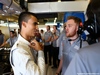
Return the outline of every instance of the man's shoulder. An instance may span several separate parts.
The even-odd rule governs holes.
[[[82,41],[82,47],[90,46],[89,45],[87,41]]]
[[[20,41],[17,41],[12,48],[12,50],[15,49],[19,49],[23,50],[30,49],[29,46],[24,43]]]
[[[10,42],[10,38],[9,39],[8,37],[7,42]]]
[[[78,52],[80,55],[87,55],[97,53],[98,54],[99,53],[100,55],[100,43],[95,43],[97,44],[93,44],[80,49]]]
[[[89,43],[86,41],[82,40],[83,43]]]
[[[16,36],[13,38],[18,39],[18,37]]]

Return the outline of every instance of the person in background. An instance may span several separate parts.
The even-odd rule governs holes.
[[[0,47],[5,41],[5,37],[1,30],[0,31]]]
[[[18,36],[20,33],[20,29],[18,29]]]
[[[43,41],[44,37],[44,30],[42,29],[41,28],[40,33]]]
[[[15,28],[14,30],[16,38],[17,37],[17,33]]]
[[[78,51],[73,59],[66,70],[64,75],[100,75],[100,59],[99,61],[100,57],[100,42],[96,43],[81,49]],[[87,11],[87,12],[89,11],[88,15],[87,15],[88,19],[89,19],[93,18],[91,19],[94,20],[94,27],[91,29],[95,29],[95,27],[97,27],[97,31],[94,31],[94,35],[98,37],[95,38],[100,38],[100,0],[91,0],[87,8],[88,8]],[[91,17],[88,16],[89,14],[90,12],[91,14],[92,17]],[[90,23],[92,23],[91,26],[92,26],[93,22]],[[89,25],[87,27],[91,25],[89,24]]]
[[[3,47],[8,44],[10,45],[11,48],[17,40],[17,36],[16,38],[15,33],[14,31],[10,31],[10,38],[1,45],[0,47]]]
[[[57,26],[55,25],[53,25],[53,29],[52,33],[53,33],[52,41],[53,51],[52,49],[53,55],[53,64],[52,68],[57,68],[59,61],[58,60],[59,48],[58,46],[57,48],[57,41],[59,37],[60,33],[57,29]]]
[[[38,42],[42,42],[42,38],[40,32],[39,34],[39,30],[36,30],[36,32],[35,37]]]
[[[35,37],[36,31],[36,26],[38,25],[38,21],[36,15],[34,13],[28,12],[23,12],[19,15],[18,24],[20,29],[20,33],[18,37],[18,39],[14,45],[13,46],[10,53],[10,63],[14,72],[14,75],[46,75],[45,68],[45,63],[43,49],[41,45],[34,39],[33,38]],[[37,53],[37,58],[35,58],[36,54],[35,56],[34,50],[37,51],[38,55]]]
[[[48,26],[50,25],[46,26],[47,31],[44,33],[44,53],[45,59],[45,63],[51,65],[51,45],[52,33],[50,30],[50,26]],[[47,63],[48,61],[47,60],[47,56],[49,53],[49,63]],[[47,53],[48,53],[48,54],[47,55]]]
[[[61,47],[62,51],[61,49],[62,53],[63,54],[59,54],[63,56],[61,57],[60,61],[62,61],[61,65],[62,63],[62,75],[64,75],[65,71],[67,68],[67,67],[74,56],[76,52],[81,48],[79,47],[83,47],[88,46],[88,43],[86,41],[82,41],[79,36],[81,34],[77,33],[79,32],[79,27],[80,23],[82,23],[81,19],[77,17],[73,16],[69,16],[67,19],[67,22],[65,22],[66,28],[66,38],[67,36],[66,40],[62,40],[61,44],[62,48]],[[58,73],[57,73],[55,74],[60,74]]]

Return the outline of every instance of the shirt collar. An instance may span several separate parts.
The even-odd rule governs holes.
[[[18,39],[19,40],[23,42],[28,45],[30,45],[30,43],[19,34]]]
[[[79,36],[73,43],[73,44],[79,41],[80,41],[80,40]],[[70,43],[70,41],[68,41],[69,38],[67,38],[67,41]]]
[[[79,36],[75,41],[76,42],[78,42],[80,40]]]

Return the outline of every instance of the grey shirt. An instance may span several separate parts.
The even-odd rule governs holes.
[[[59,49],[59,53],[58,58],[61,59],[62,55],[62,49],[63,51],[62,42],[64,39],[65,41],[67,37],[66,37],[64,29],[63,31],[60,35],[58,39],[60,39],[58,41],[59,45],[58,43]]]
[[[66,37],[66,35],[65,30],[63,30],[60,35],[59,38],[59,47],[61,45],[61,41],[65,39]]]
[[[53,41],[53,47],[57,47],[57,39]],[[57,29],[55,34],[52,35],[57,35],[55,36],[59,37],[60,33]],[[53,36],[53,38],[54,38],[54,37]]]
[[[62,75],[66,72],[65,71],[67,68],[70,62],[75,55],[75,54],[80,48],[80,39],[78,37],[71,46],[70,41],[69,42],[67,37],[67,39],[62,41],[63,49],[62,54],[63,60],[62,71]],[[82,41],[82,47],[88,46],[88,43],[86,41]]]
[[[52,38],[52,32],[50,31],[48,31],[44,33],[44,39],[45,41],[49,39],[51,36]],[[52,43],[50,42],[44,42],[44,45],[50,45]]]
[[[12,37],[14,38],[9,38],[6,42],[10,44],[11,48],[17,40],[17,37]]]
[[[77,52],[72,60],[69,65],[67,69],[66,70],[64,75],[100,75],[100,43],[96,43],[96,44],[91,45],[84,48],[82,48]]]
[[[0,34],[0,45],[2,45],[4,41],[4,34]]]

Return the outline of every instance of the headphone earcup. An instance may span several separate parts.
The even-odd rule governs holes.
[[[82,34],[82,33],[84,29],[83,27],[83,23],[81,21],[78,28],[78,34]]]

